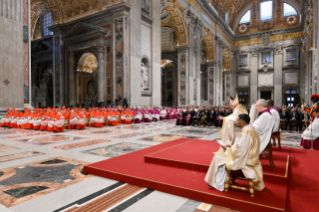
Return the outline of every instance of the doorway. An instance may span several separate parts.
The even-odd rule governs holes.
[[[261,91],[261,99],[270,100],[272,99],[272,92],[270,91]]]

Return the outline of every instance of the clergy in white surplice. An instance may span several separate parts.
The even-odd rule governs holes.
[[[264,151],[268,144],[269,144],[272,133],[272,131],[274,127],[274,121],[269,109],[268,108],[268,104],[266,100],[262,99],[259,99],[256,104],[256,109],[262,114],[254,121],[253,126],[259,135],[260,139],[260,153],[262,153]]]
[[[273,133],[277,133],[279,128],[280,123],[281,119],[280,121],[280,116],[277,110],[274,106],[274,104],[273,100],[268,100],[267,103],[268,103],[268,107],[273,118],[273,124],[274,122],[273,129]]]
[[[314,118],[313,121],[307,128],[303,133],[301,137],[302,137],[301,142],[301,146],[307,149],[314,149],[319,150],[319,117],[319,108],[315,108],[312,112]]]
[[[233,110],[233,113],[226,117],[219,117],[219,119],[223,119],[223,124],[221,132],[221,142],[224,144],[233,144],[233,141],[234,143],[236,137],[239,135],[240,131],[240,129],[234,125],[237,120],[239,115],[242,114],[248,114],[247,110],[246,109],[243,105],[239,104],[238,98],[237,94],[235,99],[234,100],[231,96],[230,99],[230,103]],[[220,151],[223,151],[221,147]]]
[[[239,114],[237,122],[237,126],[241,129],[241,133],[239,135],[236,139],[233,145],[228,144],[220,147],[227,150],[224,152],[218,152],[213,154],[215,154],[205,178],[205,181],[211,186],[223,192],[227,176],[227,170],[242,170],[243,174],[247,178],[253,179],[253,186],[256,191],[262,191],[265,187],[263,180],[263,172],[261,164],[259,160],[259,146],[260,142],[258,133],[255,130],[253,126],[249,125],[250,119],[248,115],[244,114]]]

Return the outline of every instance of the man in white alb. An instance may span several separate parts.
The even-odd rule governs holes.
[[[274,104],[273,100],[268,100],[267,103],[268,103],[268,107],[273,118],[274,125],[273,129],[273,133],[277,133],[278,131],[278,130],[280,123],[280,116],[278,112],[274,106]]]
[[[249,125],[250,119],[249,115],[243,114],[239,114],[237,121],[237,126],[242,130],[238,137],[235,141],[233,145],[229,144],[222,146],[223,150],[227,148],[226,152],[218,152],[213,154],[215,154],[205,178],[205,181],[211,186],[218,190],[223,191],[227,176],[227,170],[242,170],[243,174],[247,178],[253,179],[253,183],[254,189],[258,191],[262,191],[265,187],[263,180],[263,172],[261,164],[259,160],[259,145],[260,143],[258,134],[253,127]]]
[[[274,125],[273,119],[271,114],[268,108],[268,103],[263,99],[259,99],[256,104],[256,108],[261,114],[252,124],[255,129],[259,135],[260,137],[260,153],[262,153],[265,149],[269,143],[272,132]]]

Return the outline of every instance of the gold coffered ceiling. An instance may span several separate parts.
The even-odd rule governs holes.
[[[88,15],[95,12],[100,11],[112,5],[122,2],[129,2],[129,0],[31,0],[31,8],[33,13],[37,13],[36,10],[37,9],[34,5],[44,4],[48,5],[52,14],[53,24],[64,23],[74,19]]]

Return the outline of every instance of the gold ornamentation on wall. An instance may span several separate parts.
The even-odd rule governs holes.
[[[38,21],[40,15],[44,15],[39,12],[39,8],[44,5],[48,6],[48,11],[50,11],[52,15],[52,25],[65,23],[88,15],[96,13],[109,7],[116,4],[124,2],[130,3],[130,0],[45,0],[47,1],[41,0],[31,0],[31,36],[33,36],[34,29],[37,21]]]
[[[187,45],[188,43],[188,31],[186,23],[182,15],[183,13],[184,8],[180,8],[182,7],[176,2],[174,5],[172,3],[168,4],[164,7],[163,12],[166,12],[170,15],[163,21],[162,22],[161,26],[168,26],[174,29],[177,36],[177,44],[178,46]]]
[[[214,36],[209,29],[205,28],[204,27],[205,35],[204,33],[202,41],[206,44],[205,49],[204,49],[206,54],[207,62],[215,61],[215,51],[214,40],[215,40]]]
[[[223,58],[223,67],[224,69],[222,70],[226,71],[230,71],[231,69],[231,52],[229,47],[227,45],[224,49]]]

